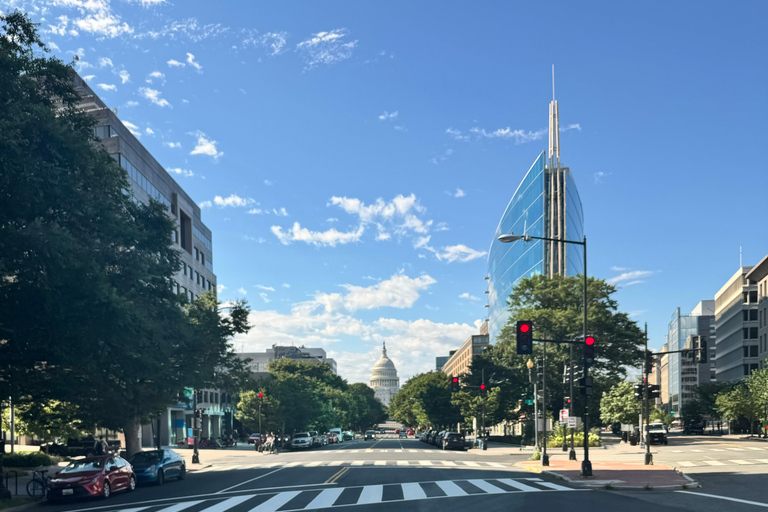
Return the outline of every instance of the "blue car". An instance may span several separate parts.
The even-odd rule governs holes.
[[[136,478],[139,483],[151,482],[159,484],[163,484],[167,479],[171,478],[184,479],[186,475],[186,467],[185,460],[178,454],[171,450],[152,450],[150,451],[143,451],[136,454],[131,458],[130,462],[133,467]]]

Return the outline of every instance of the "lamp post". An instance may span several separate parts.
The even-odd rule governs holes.
[[[526,364],[529,374],[529,382],[533,381],[534,387],[534,430],[535,446],[537,451],[539,450],[538,439],[538,413],[537,390],[537,380],[532,380],[532,369],[534,365],[533,361],[530,358]]]
[[[527,242],[534,240],[538,240],[567,243],[568,244],[581,245],[583,248],[583,262],[584,266],[583,277],[583,334],[585,341],[587,336],[587,314],[588,316],[587,289],[588,284],[587,277],[587,243],[586,236],[583,237],[583,241],[563,240],[546,237],[540,237],[529,235],[517,235],[510,233],[498,237],[498,240],[503,243],[511,243],[520,240]],[[581,476],[592,476],[592,468],[588,452],[588,416],[587,399],[585,394],[583,423],[584,425],[584,459],[581,466]],[[584,360],[584,375],[585,383],[588,376],[588,366]],[[571,361],[571,380],[573,374],[572,363]]]

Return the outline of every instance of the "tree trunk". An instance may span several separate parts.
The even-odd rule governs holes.
[[[123,427],[123,431],[125,436],[125,441],[126,445],[125,447],[127,458],[131,458],[133,455],[141,450],[139,439],[139,430],[140,426],[137,418],[127,420]]]

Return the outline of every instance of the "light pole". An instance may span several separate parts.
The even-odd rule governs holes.
[[[529,235],[517,235],[510,233],[498,237],[498,240],[503,243],[511,243],[520,240],[527,242],[534,240],[538,240],[558,242],[583,246],[583,263],[584,267],[583,276],[583,331],[584,341],[587,337],[587,317],[588,313],[587,290],[588,283],[587,276],[587,243],[586,236],[583,237],[583,241],[563,240],[546,237],[540,237]],[[584,428],[584,459],[581,466],[581,476],[592,476],[592,468],[588,452],[588,417],[587,398],[585,394],[584,405],[584,416],[583,420]],[[583,363],[585,384],[588,377],[588,366],[585,359]]]
[[[538,439],[538,412],[537,389],[537,383],[538,379],[532,381],[532,369],[534,365],[533,361],[530,358],[526,364],[529,372],[529,382],[533,381],[534,387],[534,429],[535,447],[537,451],[539,450]]]

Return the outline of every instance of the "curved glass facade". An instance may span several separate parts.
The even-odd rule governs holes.
[[[546,153],[542,152],[528,171],[512,197],[496,229],[488,254],[488,320],[488,330],[492,343],[509,318],[507,299],[520,278],[546,273],[546,261],[548,242],[537,240],[526,242],[500,243],[497,238],[502,234],[511,233],[545,237],[550,223],[548,203],[549,174],[546,165]],[[565,177],[565,195],[566,239],[582,241],[583,236],[583,212],[578,192],[569,170],[560,168]],[[583,272],[583,255],[581,246],[566,245],[566,275],[574,275]]]

